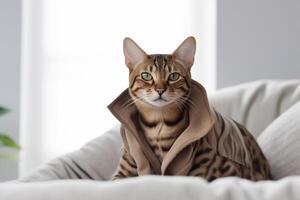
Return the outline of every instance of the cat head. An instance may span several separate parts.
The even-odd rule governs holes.
[[[125,38],[123,44],[123,49],[125,57],[125,62],[130,72],[129,77],[129,93],[134,101],[156,107],[163,107],[175,103],[181,103],[189,96],[191,85],[191,75],[190,70],[194,62],[194,58],[196,47],[196,42],[194,37],[187,37],[181,44],[172,54],[155,54],[147,55],[131,38]]]

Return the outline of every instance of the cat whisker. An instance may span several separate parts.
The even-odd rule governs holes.
[[[174,95],[170,95],[170,97],[175,97],[176,99],[175,100],[174,102],[177,108],[180,109],[181,113],[182,112],[186,111],[184,110],[187,109],[187,106],[184,100],[180,98],[176,98],[177,97]]]
[[[188,106],[185,100],[179,99],[176,101],[181,103],[180,104],[184,109],[188,109]]]
[[[142,98],[140,97],[132,98],[131,96],[131,98],[127,100],[127,101],[122,104],[123,107],[125,107],[129,104],[131,104],[131,102],[135,100],[137,98]]]
[[[132,98],[130,98],[129,102],[127,102],[124,106],[123,104],[123,109],[126,109],[133,104],[139,101],[142,101],[144,97],[147,97],[149,95],[143,95],[143,96]]]
[[[198,106],[188,97],[179,97],[180,101],[183,102],[184,105],[186,106],[190,105],[188,106],[191,106],[196,109],[199,110]]]

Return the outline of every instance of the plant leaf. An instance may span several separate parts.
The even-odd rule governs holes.
[[[10,109],[5,108],[0,106],[0,116],[5,114],[10,111],[8,110]]]
[[[4,134],[0,134],[0,144],[2,144],[4,146],[8,147],[18,150],[22,149],[21,148],[19,144],[18,144],[12,139],[7,135]]]
[[[0,159],[13,160],[17,160],[18,158],[18,156],[14,155],[4,154],[0,153]]]

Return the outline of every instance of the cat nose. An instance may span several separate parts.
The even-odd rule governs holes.
[[[160,95],[162,95],[165,91],[164,87],[163,89],[159,88],[155,88],[155,91]]]
[[[155,87],[155,91],[160,95],[162,95],[164,93],[165,89],[165,85],[163,81],[164,80],[160,80],[156,83]]]

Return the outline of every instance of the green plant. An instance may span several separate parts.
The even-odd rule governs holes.
[[[20,145],[16,143],[13,139],[6,134],[0,132],[0,148],[3,147],[11,148],[13,149],[20,150]],[[1,116],[9,112],[9,110],[5,108],[0,106],[0,116]],[[3,154],[0,151],[0,158],[4,158],[13,159],[14,157],[14,156]]]

